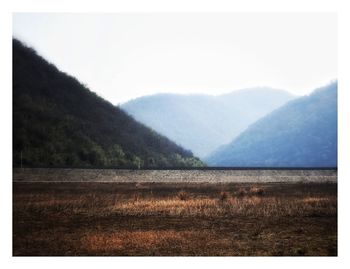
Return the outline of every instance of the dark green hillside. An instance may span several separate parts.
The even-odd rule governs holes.
[[[161,167],[202,166],[203,164],[199,159],[194,157],[190,151],[185,150],[166,138],[137,122],[125,113],[89,90],[74,78],[60,71],[53,65],[47,62],[32,49],[25,46],[17,40],[13,40],[13,166],[19,166],[22,162],[24,166],[84,166],[88,167],[99,166],[138,167]]]
[[[316,90],[310,95],[296,99],[290,102],[254,123],[245,131],[229,144],[220,148],[206,159],[209,165],[218,166],[255,167],[337,167],[337,81],[331,84]]]

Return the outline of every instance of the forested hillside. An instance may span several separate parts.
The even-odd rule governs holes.
[[[137,98],[122,105],[121,107],[136,119],[141,122],[186,148],[190,149],[194,154],[202,158],[206,156],[221,145],[228,143],[251,124],[260,118],[295,97],[286,91],[268,88],[252,88],[248,89],[238,90],[231,93],[217,96],[195,94],[191,95],[169,94],[159,94]]]
[[[25,46],[19,40],[13,40],[13,166],[21,166],[35,166],[104,167],[108,166],[125,167],[167,167],[200,166],[204,164],[197,158],[193,157],[191,152],[182,148],[163,136],[137,122],[120,109],[95,94],[73,77],[60,71],[56,67],[37,55],[34,50]]]
[[[206,160],[211,166],[259,167],[337,167],[337,81],[326,86],[316,90],[310,95],[293,100],[256,122],[229,144],[218,149],[210,156]]]

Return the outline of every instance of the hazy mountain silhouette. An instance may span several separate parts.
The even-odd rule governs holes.
[[[252,125],[229,144],[218,149],[206,159],[209,165],[218,166],[253,167],[333,167],[337,166],[337,81],[324,87],[318,89],[308,96],[298,98],[289,102],[285,105],[259,120]]]
[[[180,145],[191,150],[196,155],[200,157],[206,156],[219,146],[230,142],[236,136],[255,121],[295,97],[286,91],[267,88],[252,88],[250,89],[238,90],[231,93],[218,96],[202,95],[159,94],[137,98],[121,105],[121,108],[131,115],[137,120],[152,128],[158,132],[168,137]]]
[[[114,106],[89,90],[74,78],[60,71],[54,66],[36,54],[34,50],[25,46],[17,40],[13,40],[13,165],[18,167],[21,163],[28,166],[93,166],[148,167],[199,166],[204,164],[198,159],[193,157],[192,153],[180,147],[168,139],[134,120],[122,110]]]

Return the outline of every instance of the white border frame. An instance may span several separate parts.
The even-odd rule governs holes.
[[[230,268],[234,267],[241,268],[253,267],[264,268],[279,268],[312,267],[317,269],[334,267],[349,268],[349,247],[350,235],[349,206],[350,175],[349,171],[350,163],[349,155],[350,149],[349,113],[350,91],[350,81],[349,77],[350,63],[350,56],[349,51],[350,45],[349,34],[350,16],[347,1],[335,0],[290,0],[286,1],[270,0],[245,0],[240,1],[218,0],[214,1],[204,0],[179,0],[175,1],[157,0],[144,1],[138,0],[117,1],[107,0],[90,1],[76,0],[47,1],[43,0],[17,0],[11,1],[3,0],[0,4],[1,13],[0,18],[1,40],[0,45],[1,109],[1,121],[2,129],[0,142],[2,151],[1,156],[2,177],[0,181],[1,228],[0,242],[1,268],[8,268],[57,268],[62,269],[62,267],[75,268],[79,266],[86,268],[92,268],[110,266],[123,268],[127,266],[161,268],[203,267],[208,268]],[[338,148],[339,155],[338,162],[339,183],[338,204],[339,219],[338,228],[338,257],[314,258],[295,258],[287,257],[281,258],[265,257],[253,258],[249,257],[215,258],[190,258],[186,257],[178,258],[119,258],[83,258],[44,258],[12,257],[12,135],[12,49],[12,12],[175,12],[338,12],[338,78],[339,94],[338,113],[339,117],[338,126],[339,133]]]

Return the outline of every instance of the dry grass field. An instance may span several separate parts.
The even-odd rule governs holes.
[[[310,255],[337,255],[337,183],[262,183],[258,184],[242,183],[209,184],[201,183],[95,183],[91,182],[73,183],[35,183],[15,182],[13,186],[13,255],[112,255],[121,256],[128,255],[207,256],[218,255],[222,256],[253,255],[293,256]]]

